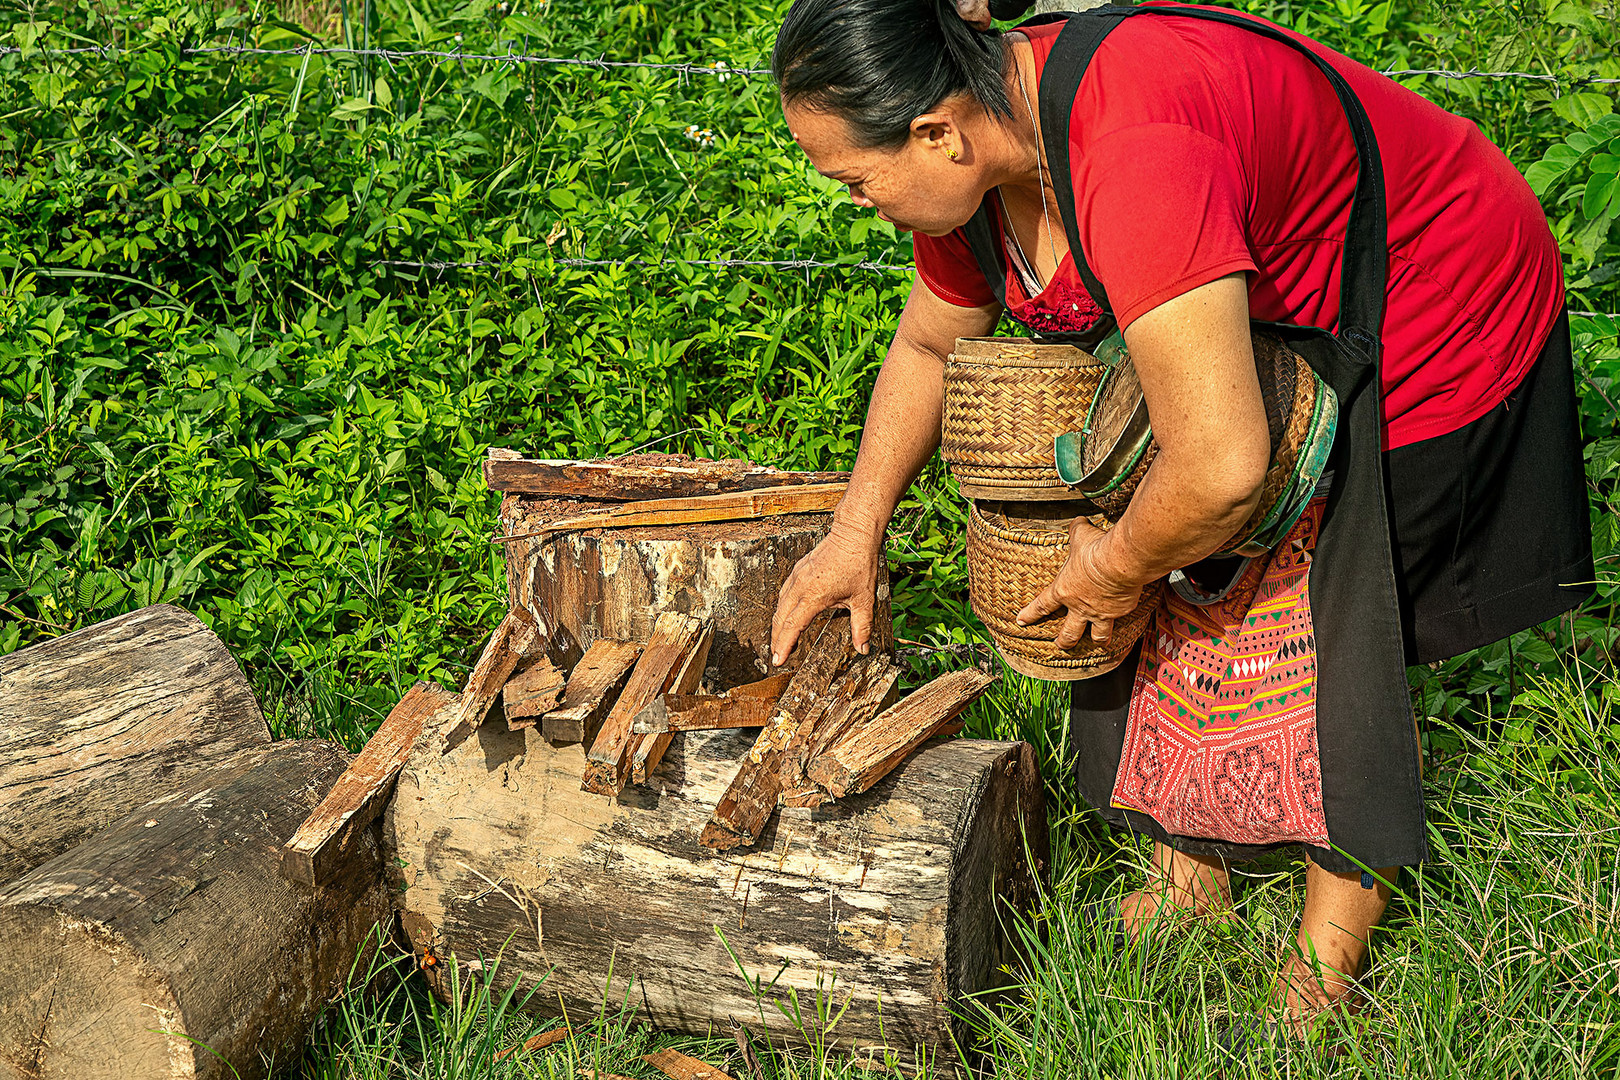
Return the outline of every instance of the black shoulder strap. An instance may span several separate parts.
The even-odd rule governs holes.
[[[1342,256],[1339,336],[1351,339],[1359,348],[1376,358],[1382,323],[1387,272],[1387,236],[1385,194],[1381,160],[1370,121],[1358,99],[1339,72],[1301,42],[1264,23],[1225,11],[1155,5],[1151,7],[1103,7],[1071,13],[1044,67],[1038,94],[1044,146],[1076,269],[1099,306],[1111,311],[1105,292],[1084,255],[1079,238],[1069,147],[1070,113],[1084,74],[1103,39],[1126,18],[1148,14],[1194,18],[1236,26],[1279,42],[1302,54],[1328,79],[1346,115],[1358,157],[1358,174]]]

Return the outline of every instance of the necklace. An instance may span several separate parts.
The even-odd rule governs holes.
[[[1060,260],[1056,252],[1046,188],[1045,171],[1039,126],[1034,113],[1024,80],[1020,72],[1017,81],[1035,132],[1037,157],[1037,177],[1041,192],[1043,217],[1047,232],[1049,251],[1054,261],[1054,275]],[[1035,271],[1034,263],[1024,254],[1003,202],[1002,212],[1017,251],[1039,284],[1039,276]]]

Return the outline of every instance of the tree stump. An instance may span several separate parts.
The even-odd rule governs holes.
[[[715,634],[704,681],[717,690],[753,682],[772,672],[769,665],[770,632],[778,590],[794,565],[828,533],[832,515],[817,512],[711,524],[585,530],[506,541],[505,552],[510,600],[528,609],[546,634],[551,661],[570,670],[588,646],[599,639],[647,641],[657,614],[672,611],[712,621]],[[502,534],[515,535],[533,531],[552,519],[579,513],[585,504],[578,501],[509,496],[502,502]],[[874,614],[873,639],[878,648],[892,643],[886,579],[879,584],[879,610]],[[819,622],[803,636],[812,638]]]
[[[374,924],[389,917],[374,829],[361,833],[340,878],[318,889],[292,883],[278,872],[280,849],[344,769],[348,757],[329,743],[299,740],[248,749],[175,791],[151,801],[81,844],[0,889],[0,1079],[125,1080],[132,1078],[262,1078],[269,1073],[266,1058],[285,1048],[292,1057],[320,1010],[341,990]]]
[[[701,1034],[735,1016],[794,1043],[804,1038],[770,1002],[795,992],[812,1023],[818,992],[846,1011],[827,1040],[847,1052],[883,1045],[903,1055],[923,1047],[946,1052],[966,1034],[951,1010],[963,995],[998,985],[1013,953],[998,918],[997,903],[1027,910],[1046,856],[1046,829],[1038,771],[1028,744],[951,739],[927,746],[868,792],[813,810],[785,808],[754,847],[717,855],[698,839],[752,741],[752,730],[690,731],[677,735],[647,787],[631,787],[615,800],[579,790],[586,752],[580,745],[552,746],[536,732],[487,724],[446,756],[427,746],[408,761],[384,823],[386,861],[403,892],[396,902],[419,958],[432,949],[441,994],[449,964],[490,964],[499,955],[498,986],[546,979],[531,1006],[579,1017],[626,1000],[657,1027]]]
[[[178,785],[245,748],[269,742],[269,732],[246,678],[220,640],[191,614],[170,605],[157,605],[0,657],[0,881],[12,879],[75,846],[104,825],[146,802],[158,791]]]

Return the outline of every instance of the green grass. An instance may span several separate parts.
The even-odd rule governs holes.
[[[185,47],[245,41],[282,49],[320,34],[352,44],[759,66],[787,0],[728,6],[406,0],[297,4],[304,26],[267,8],[174,0],[10,0],[0,56],[0,550],[0,654],[159,600],[195,609],[245,665],[278,737],[327,736],[356,749],[415,678],[458,685],[505,603],[492,497],[478,466],[491,444],[562,458],[621,453],[658,438],[663,448],[819,469],[850,465],[870,385],[909,282],[905,274],[855,269],[790,273],[681,264],[576,268],[558,258],[909,260],[909,244],[810,171],[787,139],[768,83],[631,70],[426,60],[194,56]],[[1620,311],[1620,125],[1612,85],[1579,80],[1620,78],[1615,9],[1593,1],[1255,0],[1247,5],[1379,67],[1519,70],[1563,81],[1406,79],[1407,85],[1477,122],[1533,180],[1565,255],[1574,323],[1601,593],[1588,611],[1412,674],[1424,728],[1434,861],[1403,880],[1365,977],[1372,1004],[1354,1031],[1325,1031],[1319,1045],[1222,1064],[1210,1042],[1213,1023],[1258,1006],[1301,903],[1302,867],[1282,856],[1256,863],[1242,923],[1193,927],[1115,957],[1080,915],[1084,904],[1139,884],[1146,853],[1084,812],[1068,780],[1060,691],[1013,675],[973,711],[970,734],[1031,740],[1047,780],[1055,858],[1042,908],[1016,927],[1034,959],[1009,1005],[968,1004],[986,1077],[1615,1075],[1617,844],[1614,559],[1620,551],[1620,324],[1603,313]],[[543,1054],[491,1061],[535,1023],[471,975],[452,1004],[437,1002],[386,953],[329,1013],[292,1072],[318,1078],[574,1076],[579,1064],[646,1078],[637,1056],[656,1040],[614,1001],[575,1022],[576,1038]],[[966,604],[961,501],[936,462],[897,516],[888,544],[899,633],[933,644],[973,642],[981,633]],[[868,1076],[837,1055],[767,1052],[771,1078]],[[735,1046],[724,1033],[676,1044],[721,1065]],[[961,661],[914,657],[914,681]],[[41,50],[116,41],[118,55]],[[395,265],[401,260],[476,264],[437,272]],[[712,148],[685,138],[689,124],[717,132]]]

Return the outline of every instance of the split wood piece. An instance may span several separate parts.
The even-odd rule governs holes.
[[[997,679],[974,668],[941,676],[899,702],[862,727],[852,731],[809,763],[806,774],[836,798],[866,791],[954,718]]]
[[[774,713],[777,702],[792,677],[788,673],[738,687],[719,695],[666,694],[653,702],[636,719],[632,729],[639,733],[676,732],[690,730],[711,730],[764,726]]]
[[[241,750],[270,742],[270,733],[247,679],[225,645],[196,616],[166,603],[144,608],[0,657],[0,881],[13,879],[86,841],[98,829]]]
[[[713,639],[713,626],[705,623],[699,638],[672,679],[666,692],[686,696],[699,688]],[[652,771],[656,769],[673,738],[672,732],[649,734],[631,734],[636,743],[632,756],[631,780],[637,784],[645,784]],[[654,702],[662,700],[665,695],[660,695]]]
[[[633,1078],[620,1074],[601,1071],[591,1068],[582,1066],[577,1069],[577,1073],[584,1080],[633,1080]]]
[[[674,1080],[734,1080],[729,1074],[700,1060],[673,1049],[662,1049],[641,1058]]]
[[[378,838],[368,829],[337,879],[315,890],[287,880],[278,870],[278,851],[344,770],[349,755],[324,740],[287,740],[247,749],[138,807],[65,853],[0,888],[0,1076],[10,1080],[263,1079],[274,1062],[297,1057],[318,1014],[343,992],[353,970],[363,971],[394,918]]]
[[[431,683],[418,681],[394,707],[358,756],[349,764],[330,791],[283,848],[280,865],[281,874],[291,880],[314,886],[326,885],[355,847],[356,835],[375,819],[425,726],[437,713],[455,703],[458,696]]]
[[[848,672],[830,688],[828,714],[817,724],[813,733],[781,762],[782,805],[815,808],[827,800],[827,794],[805,774],[808,763],[851,731],[861,728],[897,700],[900,669],[889,656],[874,653],[859,657],[852,663]]]
[[[472,733],[484,720],[520,661],[535,648],[539,635],[537,624],[524,608],[512,607],[487,642],[469,677],[458,707],[449,723],[445,734],[443,751],[447,753]]]
[[[810,647],[803,662],[788,685],[769,724],[760,733],[700,837],[702,845],[721,851],[755,843],[782,795],[781,764],[785,753],[811,736],[816,722],[826,714],[830,688],[855,655],[848,614],[840,613],[831,618]]]
[[[550,497],[572,497],[608,501],[632,501],[726,493],[796,485],[848,482],[848,472],[795,472],[730,462],[699,461],[659,466],[639,464],[525,459],[492,451],[484,466],[485,481],[492,490]]]
[[[537,1035],[520,1044],[516,1044],[497,1052],[494,1059],[498,1062],[519,1051],[530,1052],[547,1048],[566,1039],[570,1033],[568,1028],[564,1026]]]
[[[748,1069],[752,1080],[765,1080],[764,1070],[753,1048],[748,1027],[732,1017],[728,1017],[744,1068]]]
[[[551,519],[535,530],[496,537],[494,542],[507,542],[584,529],[661,526],[731,521],[795,514],[832,511],[847,489],[847,483],[823,483],[761,489],[756,491],[630,502],[585,513]]]
[[[559,708],[541,717],[541,732],[552,743],[582,742],[588,745],[594,741],[603,718],[624,686],[642,651],[642,646],[634,642],[600,639],[591,644],[569,676]]]
[[[502,690],[503,706],[509,730],[517,730],[534,726],[547,713],[558,707],[565,688],[566,680],[564,673],[544,657],[540,657],[526,670],[517,672],[507,681]]]
[[[619,795],[629,780],[632,756],[639,741],[631,729],[634,717],[654,699],[666,691],[702,638],[705,626],[701,621],[678,613],[667,612],[658,616],[653,633],[616,702],[604,721],[587,755],[582,790],[607,795]]]

